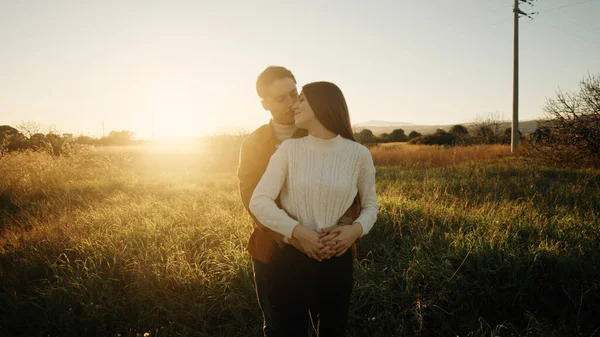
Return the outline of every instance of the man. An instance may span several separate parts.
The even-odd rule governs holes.
[[[271,121],[257,129],[244,140],[241,147],[238,174],[240,193],[244,206],[253,219],[254,227],[247,248],[252,257],[257,295],[260,307],[263,313],[264,323],[264,335],[268,337],[281,335],[278,331],[278,313],[273,304],[273,300],[276,295],[274,283],[278,278],[271,262],[275,259],[280,248],[287,244],[294,245],[298,250],[302,251],[301,245],[293,238],[285,243],[282,235],[271,230],[259,223],[249,210],[249,203],[255,188],[265,171],[271,157],[283,140],[307,136],[306,130],[298,129],[294,124],[294,116],[291,108],[298,99],[298,94],[295,77],[288,69],[278,66],[269,66],[258,77],[256,84],[256,91],[261,100],[263,108],[271,113]],[[350,223],[357,218],[360,212],[360,206],[357,199],[340,221],[342,223]],[[327,258],[331,256],[324,249],[321,258]]]

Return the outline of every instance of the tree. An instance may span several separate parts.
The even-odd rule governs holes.
[[[40,133],[34,133],[36,134],[32,134],[29,138],[31,146],[35,149],[38,149],[43,147],[46,139],[46,137],[44,134]]]
[[[511,144],[512,138],[512,129],[513,128],[509,127],[504,130],[501,141],[502,144]],[[519,129],[518,137],[519,135],[519,139],[523,139],[521,131]]]
[[[462,137],[466,136],[469,134],[469,130],[465,126],[458,124],[460,125],[454,125],[450,128],[449,133],[451,133],[457,136]]]
[[[408,136],[405,133],[403,129],[394,129],[387,138],[389,142],[405,142],[408,140]]]
[[[42,128],[40,124],[34,121],[21,121],[21,123],[16,127],[23,135],[29,139],[30,139],[32,135],[36,134],[41,132]]]
[[[495,137],[497,134],[493,128],[491,126],[487,125],[481,125],[474,129],[474,133],[476,137],[480,138],[484,143],[489,144],[494,143],[495,141]]]
[[[539,126],[540,132],[534,136],[537,138],[537,150],[540,150],[546,159],[551,159],[558,162],[574,164],[589,164],[600,167],[600,74],[589,75],[580,82],[579,92],[571,92],[565,93],[559,90],[555,98],[547,99],[544,110],[548,116],[547,120],[540,121]]]
[[[15,128],[11,126],[7,125],[0,125],[0,137],[4,137],[13,135],[19,133],[19,131]]]
[[[75,139],[75,141],[77,144],[88,145],[93,145],[95,141],[92,137],[81,135]]]
[[[115,145],[120,146],[129,145],[133,144],[133,138],[134,132],[126,130],[122,130],[120,131],[111,131],[108,136],[109,137],[104,137],[100,139],[98,143],[101,145]]]
[[[375,143],[377,140],[372,131],[368,129],[364,129],[359,132],[355,133],[355,137],[356,141],[362,144],[366,144]]]
[[[457,125],[453,125],[450,129],[448,133],[453,136],[454,140],[454,145],[467,145],[472,143],[471,137],[469,136],[469,132],[468,128],[462,125],[458,124]]]
[[[435,133],[417,137],[410,140],[411,145],[412,144],[435,145],[454,145],[456,141],[456,137],[454,134],[448,133],[441,129],[437,129]]]
[[[413,130],[413,131],[410,132],[408,136],[408,140],[411,140],[418,137],[422,136],[422,134],[418,132]]]
[[[502,120],[499,114],[495,113],[491,113],[486,117],[477,117],[474,121],[469,124],[469,128],[472,140],[475,143],[492,144],[501,142],[501,136],[500,132],[502,124]]]
[[[15,128],[11,126],[7,125],[2,125],[0,128],[0,156],[7,152],[21,150],[26,149],[30,146],[27,138]]]

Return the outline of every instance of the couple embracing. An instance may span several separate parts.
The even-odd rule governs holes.
[[[378,209],[375,185],[375,168],[369,150],[354,140],[347,104],[341,91],[335,84],[328,82],[315,82],[304,85],[299,95],[294,75],[285,67],[271,66],[264,70],[257,79],[256,88],[264,108],[271,113],[271,121],[256,130],[245,139],[241,147],[238,174],[242,202],[254,220],[254,229],[247,246],[252,257],[257,295],[264,319],[264,336],[306,336],[310,324],[321,337],[344,336],[353,282],[353,261],[356,256],[356,240],[369,232],[376,220]]]

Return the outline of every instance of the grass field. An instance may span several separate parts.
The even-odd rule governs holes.
[[[244,248],[252,225],[239,200],[236,176],[237,146],[225,149],[193,147],[172,152],[159,148],[92,148],[69,157],[53,157],[39,153],[10,154],[0,159],[0,336],[260,336],[261,318],[253,287],[251,261]],[[376,163],[380,216],[371,233],[359,241],[359,260],[355,265],[355,282],[348,330],[350,336],[600,336],[600,171],[543,167],[526,158],[511,155],[505,146],[484,146],[452,149],[414,146],[387,145],[371,149]]]

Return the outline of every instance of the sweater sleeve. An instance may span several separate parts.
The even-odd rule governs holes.
[[[281,234],[287,238],[291,238],[294,227],[299,224],[296,220],[292,219],[284,210],[279,208],[275,202],[283,187],[287,179],[288,165],[288,156],[287,152],[291,149],[287,141],[284,141],[273,155],[270,160],[266,170],[254,191],[250,201],[249,208],[253,215],[265,226]]]
[[[363,229],[363,235],[367,234],[373,226],[377,217],[379,206],[377,200],[375,180],[376,171],[370,151],[366,148],[364,148],[360,156],[361,160],[359,167],[360,173],[359,171],[357,186],[361,204],[361,211],[359,217],[354,221],[361,224]]]

